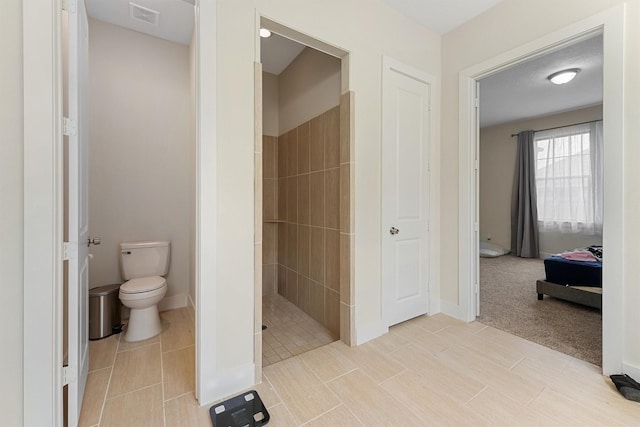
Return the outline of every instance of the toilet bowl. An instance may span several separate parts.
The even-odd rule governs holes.
[[[145,340],[153,337],[159,334],[162,328],[157,305],[163,298],[166,294],[167,288],[166,280],[159,276],[152,276],[143,278],[133,279],[120,286],[119,297],[124,306],[130,308],[130,314],[129,321],[124,338],[129,342],[133,342]]]
[[[130,309],[130,316],[124,337],[125,341],[134,342],[149,339],[159,334],[162,328],[158,310],[158,304],[166,294],[168,285],[164,276],[168,273],[170,248],[169,242],[158,241],[138,242],[120,243],[122,275],[127,281],[120,286],[119,297],[123,305]]]

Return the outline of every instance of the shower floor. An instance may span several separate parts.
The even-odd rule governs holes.
[[[328,329],[298,308],[279,294],[273,294],[263,297],[263,325],[268,328],[262,331],[263,343],[263,367],[317,348],[337,340],[337,337],[332,336]]]

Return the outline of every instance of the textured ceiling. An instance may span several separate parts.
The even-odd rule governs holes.
[[[602,103],[603,61],[603,37],[599,35],[548,54],[525,62],[480,80],[480,126],[485,127],[533,117],[537,117],[576,109]],[[547,78],[551,73],[568,68],[581,68],[574,80],[564,85],[554,85]]]
[[[476,16],[498,4],[504,0],[382,0],[388,5],[414,20],[421,25],[439,34],[443,34],[455,28]]]

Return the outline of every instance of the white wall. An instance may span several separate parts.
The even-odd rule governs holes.
[[[602,105],[564,113],[522,120],[480,129],[480,180],[479,184],[480,232],[480,240],[486,240],[490,237],[491,241],[506,248],[510,248],[511,220],[511,201],[517,151],[516,138],[510,136],[524,130],[537,130],[602,119]],[[602,236],[589,236],[577,234],[540,233],[540,245],[541,257],[579,247],[602,243]]]
[[[548,232],[539,232],[539,244],[540,258],[543,259],[556,254],[578,248],[584,248],[593,245],[602,245],[602,236],[592,235],[570,234],[564,234]]]
[[[209,31],[203,21],[201,39],[214,38],[216,33],[226,35],[217,39],[217,114],[216,118],[217,188],[216,271],[212,289],[206,290],[216,297],[200,303],[214,314],[216,321],[208,324],[215,330],[203,337],[203,348],[210,349],[215,361],[215,374],[206,385],[214,396],[235,378],[252,369],[253,352],[254,238],[254,175],[253,144],[254,120],[253,63],[257,58],[256,12],[304,33],[350,52],[348,86],[355,94],[355,310],[356,336],[371,336],[380,330],[380,269],[370,267],[380,264],[381,249],[380,190],[380,149],[381,85],[382,56],[387,55],[440,78],[440,48],[439,37],[392,10],[379,0],[355,0],[297,1],[294,7],[288,0],[219,0],[215,32]],[[438,161],[439,114],[436,103],[433,114],[433,122],[437,136],[432,147],[433,205],[439,204]],[[432,218],[433,230],[439,229],[437,212]],[[438,253],[432,255],[434,270],[439,266]],[[437,90],[433,99],[440,99]],[[201,13],[207,9],[201,5]]]
[[[279,136],[334,107],[340,103],[341,71],[341,63],[339,59],[311,48],[306,48],[278,75],[263,72],[263,135],[274,136]]]
[[[267,72],[263,72],[262,75],[263,97],[263,135],[272,136],[280,136],[279,129],[279,76]]]
[[[340,104],[341,84],[341,60],[311,48],[305,48],[279,76],[279,130],[281,135],[315,117]]]
[[[102,237],[102,245],[90,248],[94,255],[90,270],[90,287],[121,282],[119,263],[119,243],[125,241],[152,240],[171,240],[171,263],[167,278],[168,286],[167,297],[180,296],[185,303],[190,290],[191,274],[191,220],[194,214],[193,194],[194,188],[194,143],[191,114],[192,108],[189,47],[90,19],[90,227],[91,235]]]
[[[627,1],[627,17],[625,23],[625,66],[624,99],[625,110],[624,117],[624,154],[625,162],[622,166],[624,170],[624,228],[625,232],[624,245],[624,299],[624,316],[625,320],[624,341],[625,350],[624,357],[627,372],[633,376],[636,380],[640,380],[640,333],[637,325],[640,325],[640,312],[637,308],[637,304],[640,300],[640,268],[634,248],[640,235],[640,191],[638,191],[638,182],[640,182],[640,170],[636,161],[640,158],[640,145],[636,142],[640,131],[640,80],[637,78],[640,67],[640,28],[637,24],[640,20],[640,1]]]
[[[3,30],[3,35],[0,39],[0,54],[5,59],[0,62],[0,92],[2,96],[0,100],[0,154],[0,192],[2,199],[0,210],[0,278],[3,295],[0,299],[0,318],[4,326],[2,334],[3,349],[0,353],[0,366],[6,367],[0,386],[0,417],[4,425],[23,425],[23,419],[23,104],[22,29],[22,2],[18,0],[3,1],[0,26]]]
[[[640,169],[635,165],[640,155],[640,146],[634,142],[640,132],[640,81],[636,77],[640,62],[640,33],[636,23],[640,21],[640,2],[636,0],[623,1],[595,0],[582,1],[576,0],[541,0],[534,2],[527,0],[505,0],[492,9],[444,36],[442,40],[443,62],[442,94],[448,94],[442,98],[442,140],[441,177],[443,197],[441,207],[443,236],[441,250],[442,300],[455,305],[458,300],[458,217],[449,213],[458,212],[458,152],[459,72],[496,56],[622,3],[626,4],[624,64],[624,132],[624,154],[625,164],[619,166],[623,174],[624,224],[624,269],[620,274],[624,279],[621,286],[627,306],[622,309],[625,327],[617,332],[624,336],[624,362],[635,367],[640,375],[640,339],[636,325],[640,324],[640,311],[635,307],[640,299],[640,264],[635,261],[632,249],[640,233],[640,194],[637,190],[637,184],[640,180]],[[605,85],[609,82],[605,73]]]

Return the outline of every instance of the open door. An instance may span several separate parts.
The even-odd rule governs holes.
[[[68,401],[67,414],[69,426],[77,426],[88,373],[88,244],[88,134],[87,129],[88,93],[88,22],[83,0],[70,0],[67,7],[68,19],[68,82],[67,89],[69,117],[64,119],[64,132],[68,145],[68,225],[69,241],[64,243],[68,265],[68,365],[65,370],[64,383],[68,385]]]
[[[430,131],[430,106],[431,84],[428,75],[385,57],[383,76],[382,209],[382,317],[387,327],[427,313],[428,309],[429,247],[428,219],[429,207],[429,169],[428,160]]]
[[[479,154],[480,132],[480,117],[479,113],[480,99],[480,81],[475,81],[475,118],[474,116],[475,137],[474,158],[475,156],[474,175],[475,187],[474,191],[475,207],[475,213],[473,247],[473,252],[472,259],[474,260],[473,277],[475,300],[475,316],[480,316],[480,291],[479,286],[480,280],[479,261],[479,224],[480,220],[479,213],[479,188],[480,184],[479,173]]]

